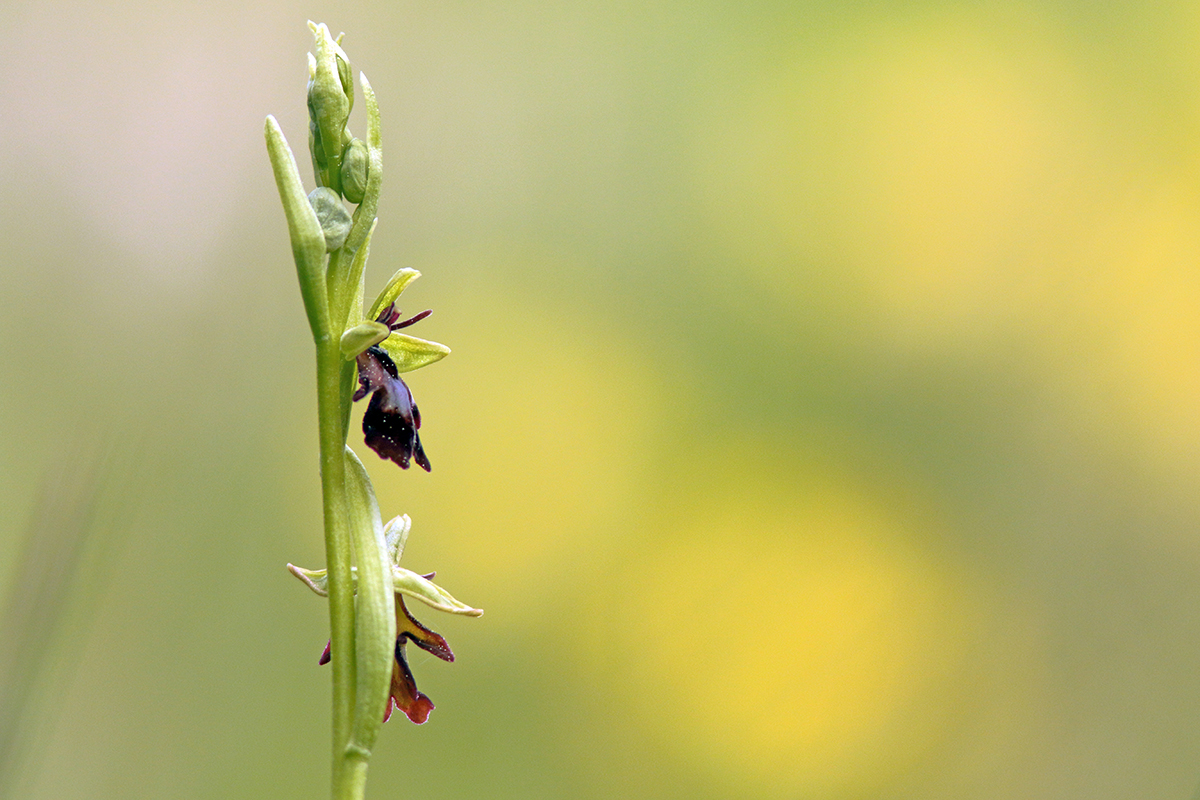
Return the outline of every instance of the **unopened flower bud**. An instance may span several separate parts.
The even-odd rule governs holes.
[[[346,147],[343,153],[341,169],[341,180],[343,194],[348,201],[357,204],[361,202],[365,194],[369,170],[369,155],[366,143],[355,137]]]
[[[308,201],[313,208],[320,223],[325,240],[326,251],[331,252],[340,248],[345,241],[352,223],[351,216],[342,203],[338,194],[328,187],[319,187],[308,195]]]
[[[320,182],[324,185],[334,185],[339,179],[340,158],[344,143],[345,130],[352,102],[353,88],[347,57],[338,43],[331,37],[327,26],[310,22],[316,52],[309,63],[308,104],[310,116],[310,144],[313,148],[313,162],[319,169],[329,171]]]

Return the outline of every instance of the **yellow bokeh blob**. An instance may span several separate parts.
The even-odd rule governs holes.
[[[637,566],[622,574],[619,600],[599,611],[601,637],[629,649],[620,684],[632,694],[627,700],[649,736],[662,736],[686,758],[696,757],[715,774],[767,796],[871,790],[909,768],[948,732],[957,700],[954,677],[960,672],[977,608],[950,566],[916,547],[901,523],[860,495],[836,489],[783,501],[777,497],[755,504],[752,492],[742,492],[686,522],[670,544],[641,552]]]
[[[1076,406],[1085,423],[1111,437],[1114,419],[1120,419],[1143,444],[1162,475],[1170,474],[1191,493],[1195,461],[1200,452],[1200,277],[1200,192],[1185,181],[1159,178],[1105,211],[1090,233],[1087,249],[1081,254],[1076,292],[1061,317],[1061,349],[1069,352],[1059,360],[1071,363],[1069,376],[1086,391],[1086,401]]]
[[[780,291],[809,294],[813,281],[829,281],[851,307],[901,334],[899,344],[942,345],[1009,319],[1055,285],[1044,278],[1047,250],[1065,209],[1075,208],[1089,113],[1072,61],[1042,22],[1031,16],[1003,25],[987,13],[966,12],[904,21],[889,19],[867,26],[828,49],[799,50],[773,72],[763,71],[698,138],[695,156],[698,194],[709,209],[714,227],[743,258],[749,275]]]

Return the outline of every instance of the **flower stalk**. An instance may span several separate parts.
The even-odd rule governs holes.
[[[362,424],[368,447],[407,470],[411,459],[427,471],[431,468],[418,435],[422,417],[401,374],[438,361],[450,352],[445,346],[398,332],[428,315],[428,310],[402,322],[394,303],[419,272],[400,269],[364,315],[364,272],[375,227],[383,168],[379,110],[374,92],[363,74],[358,75],[367,113],[366,140],[354,138],[347,125],[355,91],[347,56],[326,26],[310,22],[316,55],[309,54],[309,148],[317,189],[305,194],[295,158],[275,118],[267,117],[265,133],[268,152],[287,222],[300,289],[315,348],[326,570],[310,571],[288,565],[294,574],[329,601],[330,643],[320,663],[332,663],[333,699],[332,797],[336,800],[359,800],[363,795],[370,756],[382,725],[396,706],[415,722],[424,722],[434,704],[418,691],[403,654],[406,640],[450,662],[454,657],[444,639],[412,618],[399,595],[407,593],[442,611],[473,616],[483,613],[457,601],[425,577],[398,567],[409,526],[407,516],[395,518],[385,529],[367,470],[346,444],[353,401],[372,395]],[[345,208],[346,201],[356,206],[352,214]]]

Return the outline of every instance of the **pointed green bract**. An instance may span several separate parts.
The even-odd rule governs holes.
[[[369,478],[361,462],[350,448],[345,447],[345,479],[350,511],[350,527],[356,562],[357,592],[355,619],[356,673],[356,701],[352,730],[348,747],[358,747],[368,754],[374,745],[388,705],[396,635],[395,604],[391,565],[377,503]]]
[[[360,72],[359,79],[367,113],[367,135],[365,140],[368,156],[367,181],[362,201],[355,210],[353,217],[353,224],[345,246],[352,252],[359,248],[376,220],[383,170],[381,134],[381,122],[379,110],[374,92],[364,73]]]
[[[377,224],[377,218],[372,223],[361,246],[355,250],[350,270],[346,279],[349,285],[353,290],[353,295],[348,307],[345,324],[349,325],[352,321],[359,320],[374,321],[375,317],[366,318],[363,314],[363,309],[365,285],[365,264],[369,256],[370,243]]]
[[[293,254],[307,317],[315,339],[320,339],[329,329],[329,317],[324,276],[326,246],[324,234],[319,221],[305,194],[294,156],[275,118],[268,115],[265,127],[265,134],[269,155],[288,225]]]

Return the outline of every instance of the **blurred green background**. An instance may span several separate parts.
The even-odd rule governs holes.
[[[361,448],[387,517],[406,511],[415,522],[405,563],[488,613],[479,621],[418,613],[455,647],[453,666],[415,651],[412,670],[438,708],[422,728],[397,717],[383,729],[367,794],[376,798],[1190,798],[1200,783],[1200,17],[1196,3],[978,2],[209,3],[134,3],[40,2],[8,6],[0,58],[0,343],[0,598],[13,593],[26,529],[72,553],[72,524],[45,521],[93,496],[98,509],[40,640],[0,644],[35,667],[13,796],[28,798],[322,797],[328,791],[329,673],[315,663],[329,632],[325,605],[286,573],[285,562],[322,566],[312,352],[261,128],[269,112],[304,153],[307,18],[328,22],[379,93],[387,174],[368,272],[369,292],[402,265],[423,271],[403,310],[436,309],[416,333],[451,345],[453,357],[410,378],[434,472],[400,471]]]

